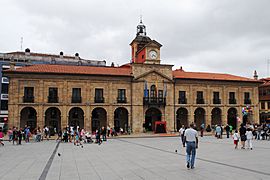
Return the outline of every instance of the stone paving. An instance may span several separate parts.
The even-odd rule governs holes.
[[[79,146],[75,146],[71,143],[60,143],[57,149],[57,143],[53,140],[36,143],[33,142],[19,146],[6,142],[4,147],[0,147],[0,179],[5,179],[14,180],[18,179],[22,180],[41,179],[47,179],[52,180],[57,179],[61,179],[65,180],[70,179],[94,179],[114,180],[123,179],[131,180],[140,179],[148,179],[152,180],[167,179],[190,179],[194,180],[201,179],[243,179],[247,180],[252,179],[270,179],[269,160],[270,141],[254,141],[254,150],[234,150],[233,139],[220,139],[218,140],[210,136],[200,138],[200,140],[195,169],[191,170],[187,169],[185,163],[185,150],[180,145],[179,137],[126,138],[122,138],[110,139],[106,142],[100,145],[94,144],[83,144],[83,147]],[[55,149],[56,149],[56,155],[52,156]],[[51,157],[51,164],[48,162]]]

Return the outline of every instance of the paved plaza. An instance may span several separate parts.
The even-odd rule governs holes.
[[[106,142],[100,145],[94,144],[84,144],[83,147],[75,146],[71,143],[61,143],[59,144],[52,140],[39,143],[33,142],[19,146],[14,145],[6,141],[4,147],[0,147],[0,179],[16,180],[47,179],[51,180],[58,179],[68,180],[69,179],[92,179],[102,179],[106,180],[127,179],[129,180],[144,179],[156,180],[161,179],[190,179],[194,180],[199,179],[243,179],[247,180],[262,179],[270,179],[269,164],[269,159],[270,141],[254,141],[254,150],[235,150],[232,139],[222,139],[218,140],[210,136],[200,138],[200,140],[195,169],[187,170],[185,162],[185,150],[180,146],[179,137],[163,137],[141,138],[122,138],[110,139]]]

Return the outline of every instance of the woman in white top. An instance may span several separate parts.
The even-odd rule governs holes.
[[[248,128],[245,135],[246,135],[247,139],[248,150],[250,148],[252,151],[252,144],[253,134],[251,128]]]

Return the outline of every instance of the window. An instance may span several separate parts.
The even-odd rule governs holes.
[[[24,93],[23,102],[33,103],[34,101],[34,87],[24,87]]]
[[[236,92],[229,92],[229,104],[236,104],[235,93]]]
[[[197,104],[204,104],[203,93],[203,91],[197,91],[197,99],[196,100]]]
[[[265,102],[261,102],[261,109],[265,109]]]
[[[178,99],[180,105],[181,104],[186,104],[187,103],[186,100],[186,92],[184,91],[179,91],[179,101]]]
[[[197,91],[197,99],[203,99],[203,91]]]
[[[219,92],[213,92],[213,104],[220,104],[221,102],[219,96]]]
[[[229,99],[235,99],[235,92],[229,92]]]
[[[81,103],[81,88],[73,88],[72,91],[72,103]]]
[[[103,91],[104,90],[100,88],[96,88],[95,91],[95,103],[104,103]]]
[[[268,100],[267,105],[268,105],[267,109],[270,109],[270,102]]]
[[[8,110],[8,100],[1,100],[1,110]]]
[[[150,91],[150,97],[156,97],[156,86],[154,85],[152,85]]]
[[[159,98],[163,98],[163,90],[158,90],[158,96]]]
[[[126,90],[124,89],[118,89],[118,95],[117,102],[120,103],[126,103]]]
[[[48,102],[51,103],[57,103],[58,101],[58,88],[54,88],[50,87],[49,90]]]
[[[244,104],[251,104],[250,95],[250,93],[249,92],[245,92],[244,95]]]
[[[4,94],[8,94],[8,84],[2,84],[2,86],[1,93]]]

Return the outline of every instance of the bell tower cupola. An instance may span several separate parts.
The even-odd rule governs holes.
[[[162,45],[156,41],[148,37],[146,33],[146,27],[143,23],[141,18],[140,20],[140,22],[137,26],[137,31],[135,39],[130,43],[132,50],[131,54],[132,63],[148,63],[159,64],[160,62],[160,48]]]

